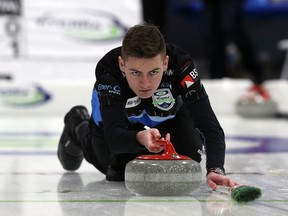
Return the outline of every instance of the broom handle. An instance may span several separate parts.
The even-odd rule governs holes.
[[[222,193],[229,194],[235,189],[241,185],[236,185],[232,187],[225,186],[219,185],[218,185],[216,189],[214,191]]]

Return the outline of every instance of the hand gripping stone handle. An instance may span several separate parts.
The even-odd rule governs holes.
[[[169,140],[159,139],[154,142],[156,142],[164,146],[165,148],[163,154],[146,155],[138,156],[137,159],[155,160],[191,160],[191,158],[187,156],[181,155],[180,155],[176,152],[174,147],[172,143]]]

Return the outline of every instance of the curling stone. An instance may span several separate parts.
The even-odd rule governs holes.
[[[236,111],[240,116],[248,118],[263,118],[272,117],[276,115],[277,111],[277,104],[275,101],[271,100],[258,100],[260,101],[254,100],[250,100],[252,101],[246,100],[238,100],[236,104]]]
[[[157,140],[158,143],[164,145],[165,149],[163,154],[147,155],[138,156],[127,164],[125,170],[125,185],[128,190],[134,193],[147,196],[173,196],[186,195],[200,188],[202,177],[202,173],[200,164],[189,157],[177,154],[171,142],[167,140]]]

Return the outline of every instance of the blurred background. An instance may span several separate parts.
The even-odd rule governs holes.
[[[170,0],[169,16],[167,18],[167,40],[184,47],[189,51],[203,71],[203,77],[208,78],[210,73],[208,66],[209,58],[207,58],[211,44],[211,35],[215,36],[216,28],[210,25],[217,25],[216,19],[220,17],[222,25],[226,26],[227,31],[238,31],[238,35],[244,32],[246,38],[251,41],[249,45],[253,47],[257,60],[263,65],[264,79],[275,79],[280,78],[286,53],[288,34],[288,0],[221,0],[217,1],[205,0]],[[235,43],[228,41],[226,45],[226,56],[230,70],[230,77],[240,78],[248,76],[243,69],[242,59],[239,53],[239,47],[235,47]],[[233,28],[228,26],[234,24]]]
[[[0,0],[0,183],[0,216],[21,215],[66,215],[102,215],[174,215],[214,215],[287,215],[288,188],[284,186],[288,178],[288,138],[287,134],[288,96],[288,0],[103,0]],[[183,198],[172,202],[151,200],[139,201],[127,191],[124,185],[106,183],[103,175],[87,162],[83,162],[79,171],[70,173],[63,170],[57,158],[57,147],[64,124],[64,116],[74,105],[84,105],[91,111],[91,95],[95,80],[95,67],[100,58],[112,48],[119,46],[127,29],[144,20],[158,25],[169,43],[174,43],[185,49],[193,58],[214,110],[225,132],[226,144],[226,172],[235,180],[247,185],[259,186],[263,191],[263,198],[253,203],[245,205],[235,205],[229,198],[222,195],[215,196],[205,185],[205,181],[198,192],[190,196],[188,202]],[[246,103],[242,104],[242,115],[246,110],[251,118],[243,118],[238,111],[239,99],[247,93],[252,102],[245,110]],[[274,107],[271,101],[278,105],[276,109],[284,115],[271,115]]]
[[[74,104],[83,104],[90,108],[90,96],[95,79],[94,70],[98,60],[108,51],[113,48],[121,45],[121,41],[128,28],[144,20],[159,25],[165,37],[167,42],[176,44],[182,47],[191,54],[203,80],[207,83],[206,89],[211,92],[212,102],[214,98],[213,92],[216,88],[221,96],[225,96],[225,91],[233,86],[236,95],[225,99],[227,106],[223,107],[221,101],[214,106],[217,113],[235,113],[234,102],[244,93],[244,89],[250,86],[253,79],[252,73],[257,71],[261,76],[260,82],[273,81],[267,84],[274,99],[281,100],[280,109],[286,112],[288,106],[282,99],[287,96],[288,57],[286,55],[288,48],[288,0],[220,0],[218,5],[208,0],[107,0],[103,1],[97,0],[0,0],[0,115],[11,114],[15,115],[24,114],[65,114]],[[213,65],[213,59],[218,63],[225,60],[225,70]],[[244,37],[247,43],[240,39],[240,35]],[[224,34],[220,33],[223,26]],[[215,81],[220,85],[215,87]],[[273,89],[277,88],[277,94]]]

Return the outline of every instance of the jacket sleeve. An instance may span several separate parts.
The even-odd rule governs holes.
[[[186,55],[186,59],[182,60],[179,68],[177,82],[178,89],[181,94],[183,100],[186,104],[188,108],[190,115],[194,122],[195,126],[202,134],[205,142],[204,145],[206,152],[207,159],[206,164],[207,169],[214,167],[220,168],[224,170],[225,151],[225,139],[224,132],[211,106],[208,96],[202,83],[200,79],[197,71],[190,57]]]
[[[211,107],[208,96],[205,98],[200,99],[197,101],[188,105],[189,112],[195,123],[195,127],[199,129],[199,131],[203,134],[204,140],[204,145],[206,152],[207,161],[206,162],[206,167],[207,169],[216,167],[220,168],[224,171],[225,149],[225,141],[224,132],[214,112]],[[204,92],[204,87],[202,87],[202,88]]]
[[[144,149],[145,148],[139,145],[136,139],[136,134],[138,131],[129,129],[129,127],[125,112],[125,102],[122,97],[122,90],[121,86],[117,80],[112,76],[108,73],[103,73],[103,75],[98,77],[97,81],[94,88],[93,94],[96,94],[95,98],[93,95],[92,108],[92,115],[95,123],[99,125],[103,128],[106,141],[112,154],[129,153],[133,153]],[[98,108],[98,112],[96,111]]]

